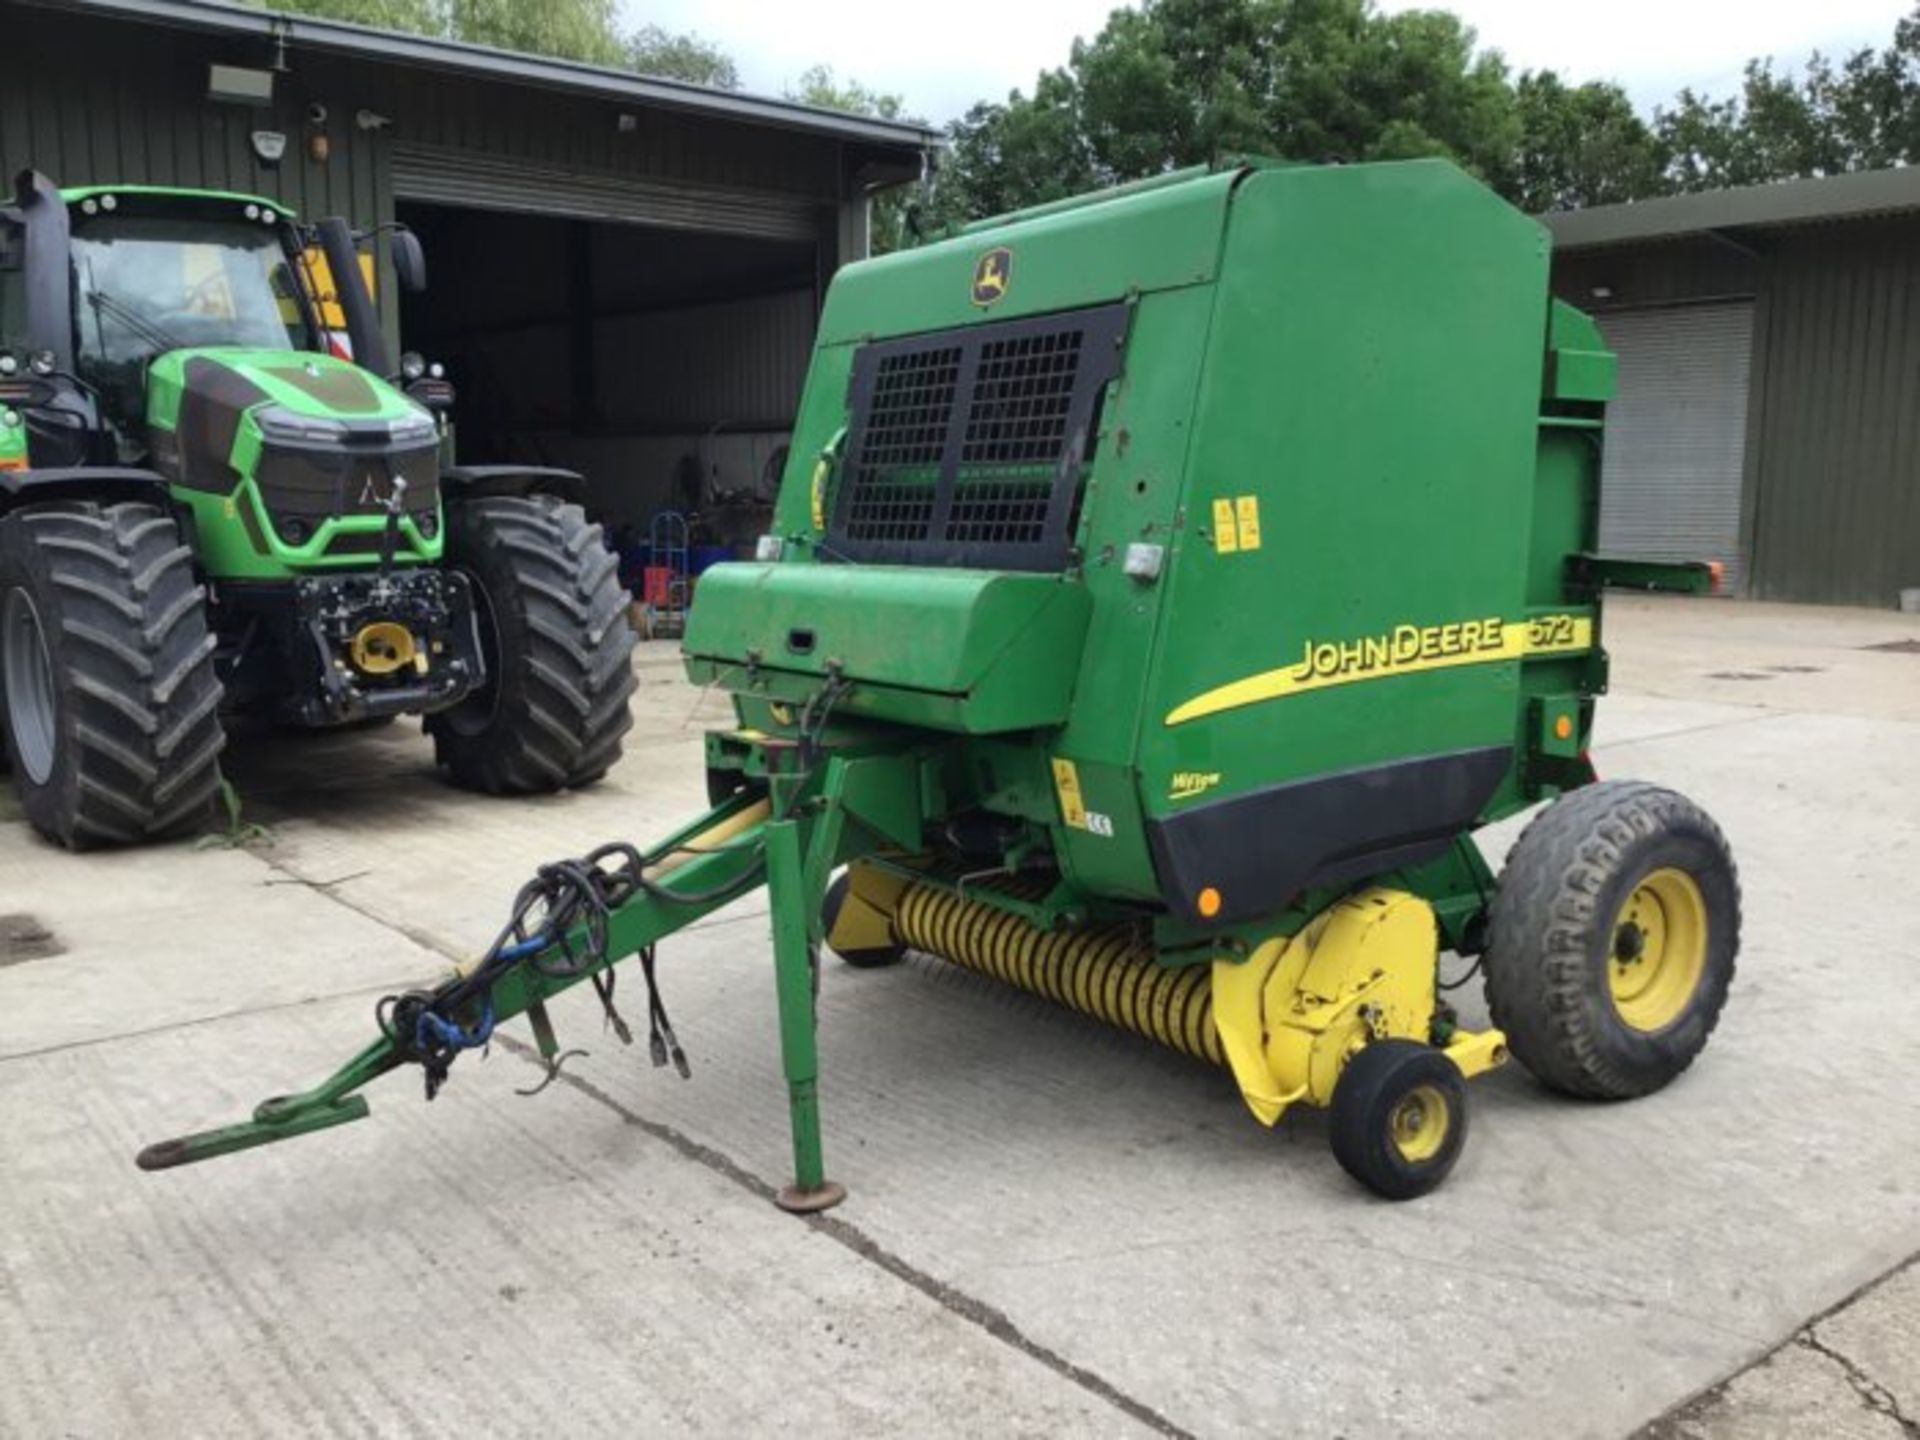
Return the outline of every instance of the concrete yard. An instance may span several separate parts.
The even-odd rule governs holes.
[[[1920,970],[1920,616],[1629,598],[1608,609],[1615,692],[1601,707],[1599,769],[1683,787],[1721,820],[1741,864],[1747,917],[1740,972],[1718,1034],[1695,1070],[1651,1100],[1606,1107],[1551,1098],[1514,1067],[1476,1082],[1473,1137],[1448,1185],[1408,1206],[1374,1201],[1337,1169],[1315,1113],[1262,1131],[1220,1075],[923,959],[878,972],[827,965],[820,1014],[828,1166],[852,1197],[823,1221],[788,1218],[767,1201],[789,1163],[763,899],[750,898],[661,947],[662,988],[695,1070],[685,1084],[607,1036],[586,987],[556,1007],[562,1041],[593,1051],[539,1097],[523,1034],[462,1065],[431,1108],[411,1071],[375,1085],[371,1120],[196,1167],[147,1176],[131,1160],[144,1142],[243,1118],[258,1099],[314,1081],[372,1036],[374,1002],[483,947],[532,867],[618,836],[644,841],[703,807],[699,733],[724,710],[681,681],[670,645],[643,646],[638,729],[620,768],[592,792],[514,803],[452,792],[416,730],[237,737],[227,769],[270,843],[70,857],[39,842],[11,807],[1,811],[0,964],[0,1436],[221,1435],[1035,1434],[1625,1436],[1920,1434],[1920,1301],[1911,1269],[1837,1308],[1920,1251]],[[629,1016],[645,1017],[638,974],[622,984]]]

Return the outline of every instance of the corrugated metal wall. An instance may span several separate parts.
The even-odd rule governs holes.
[[[282,76],[271,111],[208,102],[207,65],[213,61],[258,66],[266,61],[255,47],[0,4],[0,30],[5,34],[5,74],[0,83],[0,159],[9,189],[15,173],[32,165],[62,183],[152,183],[227,189],[270,195],[309,215],[343,213],[364,224],[392,213],[375,137],[352,126],[352,110],[331,117],[329,161],[314,165],[296,144],[277,170],[259,165],[248,138],[255,129],[274,129],[301,138],[309,101],[332,96],[323,65]]]
[[[838,146],[805,134],[659,110],[633,109],[634,129],[621,131],[617,122],[621,107],[613,102],[528,89],[515,90],[512,105],[502,105],[500,88],[423,70],[389,75],[378,94],[376,107],[395,118],[394,137],[409,144],[490,154],[536,163],[557,170],[654,177],[691,184],[809,196],[831,204],[840,193]]]
[[[1887,607],[1896,604],[1900,588],[1920,585],[1920,216],[1803,225],[1720,240],[1707,236],[1556,256],[1553,287],[1568,302],[1604,314],[1609,308],[1754,295],[1755,317],[1744,465],[1742,533],[1749,557],[1746,592],[1756,598]]]
[[[808,363],[815,320],[813,293],[803,291],[603,321],[594,331],[601,375],[620,373],[618,392],[602,388],[609,425],[638,430],[716,426],[753,429],[785,429],[797,407]]]
[[[269,111],[211,102],[205,97],[210,62],[262,68],[272,59],[263,44],[0,2],[5,68],[0,90],[0,176],[34,165],[64,184],[106,181],[204,186],[271,195],[308,216],[344,214],[361,226],[392,219],[395,197],[389,151],[396,144],[506,157],[588,177],[648,176],[717,194],[762,192],[782,216],[816,206],[819,234],[831,252],[840,184],[840,148],[831,138],[641,107],[632,109],[633,128],[619,129],[620,106],[611,102],[293,51]],[[275,129],[289,136],[288,156],[277,169],[260,166],[248,140],[255,129]],[[325,105],[330,156],[322,165],[308,157],[309,106]],[[370,130],[355,122],[362,110],[390,122]],[[383,273],[383,304],[392,284]]]
[[[1608,554],[1650,559],[1720,561],[1725,567],[1725,584],[1736,594],[1744,583],[1746,566],[1741,528],[1753,316],[1751,300],[1606,311],[1600,318],[1602,331],[1619,360],[1618,393],[1609,408],[1601,487],[1600,546]]]
[[[1757,597],[1877,606],[1895,605],[1900,587],[1920,585],[1920,218],[1809,227],[1780,233],[1774,240],[1760,314],[1757,387],[1759,402],[1749,469],[1755,511],[1752,591]]]

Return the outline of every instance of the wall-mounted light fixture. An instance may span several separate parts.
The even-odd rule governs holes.
[[[271,71],[216,64],[209,65],[208,98],[215,102],[267,107],[272,104],[274,76]]]
[[[285,153],[288,138],[282,132],[266,130],[252,132],[251,139],[252,147],[261,165],[267,168],[277,167]]]

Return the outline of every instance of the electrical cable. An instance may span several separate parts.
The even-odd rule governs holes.
[[[608,953],[613,911],[640,892],[668,904],[705,907],[724,903],[760,884],[765,873],[764,838],[706,846],[680,841],[644,854],[628,842],[609,842],[582,856],[541,865],[516,894],[508,918],[478,964],[433,991],[411,991],[381,998],[376,1008],[376,1023],[402,1060],[421,1064],[425,1072],[427,1099],[433,1099],[460,1053],[487,1046],[495,1027],[494,986],[521,965],[554,982],[590,978],[608,1024],[624,1043],[632,1043],[631,1030],[614,1005],[615,980]],[[803,706],[799,728],[803,764],[780,818],[785,820],[816,763],[816,748],[833,711],[853,686],[836,669]],[[675,854],[719,855],[736,853],[749,857],[739,875],[696,891],[672,886],[647,874],[647,870]],[[638,950],[648,994],[650,1056],[657,1067],[671,1063],[684,1079],[690,1072],[687,1057],[671,1025],[658,987],[653,944]],[[466,1024],[457,1018],[477,1007],[477,1018]]]

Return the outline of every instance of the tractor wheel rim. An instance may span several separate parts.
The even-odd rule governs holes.
[[[1408,1092],[1394,1107],[1389,1122],[1391,1142],[1401,1158],[1411,1163],[1419,1163],[1433,1159],[1442,1150],[1451,1126],[1450,1106],[1444,1093],[1432,1085],[1420,1085]]]
[[[1608,967],[1609,995],[1618,1014],[1629,1027],[1648,1034],[1664,1029],[1679,1019],[1694,998],[1706,969],[1709,932],[1704,899],[1694,878],[1677,868],[1665,867],[1647,874],[1631,892],[1616,918]]]
[[[41,623],[33,602],[24,589],[9,590],[0,618],[0,680],[4,681],[6,719],[13,738],[16,756],[31,784],[46,785],[54,768],[57,731],[57,706],[52,667]]]

